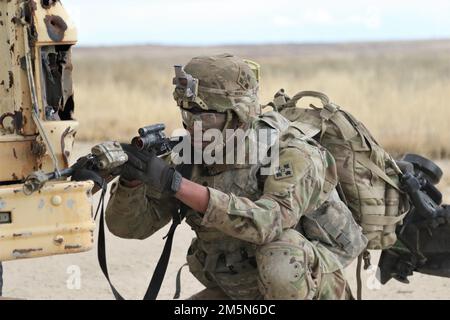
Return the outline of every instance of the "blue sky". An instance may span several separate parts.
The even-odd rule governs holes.
[[[391,40],[433,39],[450,38],[450,0],[444,0],[334,0],[279,0],[275,1],[249,0],[165,0],[130,0],[126,1],[102,0],[61,0],[79,28],[79,44],[84,46],[103,45],[148,44],[195,45],[212,45],[217,44],[331,42]]]

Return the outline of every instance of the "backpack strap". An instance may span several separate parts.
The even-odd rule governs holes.
[[[341,110],[340,107],[330,102],[330,99],[325,94],[314,91],[303,91],[298,93],[290,100],[284,93],[284,91],[280,91],[274,101],[275,104],[279,109],[295,107],[298,101],[305,97],[312,97],[320,99],[323,105],[323,109],[320,109],[320,116],[322,120],[322,128],[318,129],[309,124],[296,122],[293,126],[305,134],[309,138],[313,137],[321,131],[321,140],[327,129],[327,122],[332,121],[338,128],[346,142],[359,134],[363,140],[366,138],[375,141],[371,136],[367,136],[365,128],[361,128],[361,124],[349,113]],[[356,152],[355,154],[356,160],[382,179],[388,184],[398,191],[400,191],[399,187],[385,172],[369,159],[360,153]],[[365,141],[362,141],[362,146],[366,146]],[[393,169],[398,169],[395,165]]]
[[[285,107],[295,107],[298,101],[302,99],[302,98],[309,97],[317,98],[321,100],[323,106],[330,104],[330,100],[328,96],[323,93],[315,91],[303,91],[298,93],[291,99],[286,103]]]
[[[330,105],[326,105],[321,113],[322,119],[333,122],[339,130],[344,140],[348,141],[358,135],[357,127],[352,124],[347,117],[346,118],[347,113],[341,110],[339,106],[332,104],[328,104]],[[326,109],[326,113],[322,112]],[[332,112],[329,111],[332,110]]]
[[[391,216],[371,215],[363,215],[361,218],[361,223],[372,225],[382,226],[391,225],[395,225],[404,219],[406,215],[409,212],[407,212],[403,214],[398,216]]]
[[[298,101],[305,97],[312,97],[320,99],[323,105],[326,105],[330,103],[329,97],[320,92],[314,91],[303,91],[298,93],[293,97],[291,98],[286,94],[284,89],[282,89],[277,92],[275,96],[272,104],[277,111],[281,111],[286,108],[291,108],[295,107]]]
[[[309,123],[296,121],[298,122],[291,122],[290,126],[297,129],[298,130],[303,134],[306,139],[312,139],[316,136],[321,132],[321,129]]]
[[[313,137],[320,132],[321,132],[320,140],[322,140],[323,136],[327,130],[327,123],[330,121],[334,123],[339,129],[345,141],[349,140],[356,136],[358,132],[355,128],[356,124],[352,124],[350,120],[346,118],[346,112],[340,112],[342,111],[338,105],[331,103],[329,97],[323,93],[315,91],[304,91],[297,93],[291,100],[284,92],[284,90],[280,90],[276,95],[273,102],[276,109],[281,111],[286,108],[295,108],[297,104],[302,98],[309,97],[320,99],[323,108],[318,108],[312,105],[310,107],[319,111],[320,118],[323,120],[320,128],[314,128],[309,124],[302,123],[298,126],[303,133],[309,137]]]
[[[389,177],[388,177],[386,173],[368,158],[364,156],[365,155],[359,153],[355,153],[355,159],[367,168],[374,174],[378,176],[382,179],[388,184],[398,191],[401,191],[398,185]]]

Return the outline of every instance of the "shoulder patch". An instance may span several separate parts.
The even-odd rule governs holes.
[[[294,176],[294,172],[291,163],[286,163],[275,169],[274,178],[275,180],[279,180],[292,177]]]

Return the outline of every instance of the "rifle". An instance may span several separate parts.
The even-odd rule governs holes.
[[[25,180],[24,190],[28,195],[41,189],[47,181],[64,178],[71,178],[76,181],[91,180],[96,183],[93,193],[102,189],[94,220],[100,210],[98,242],[98,259],[100,267],[108,282],[114,295],[117,300],[123,300],[123,298],[110,281],[107,265],[106,256],[104,215],[104,202],[107,183],[116,176],[120,175],[121,167],[128,161],[128,157],[120,143],[116,142],[106,142],[92,148],[91,153],[81,158],[71,167],[61,171],[49,173],[35,172]],[[139,136],[133,138],[131,144],[139,150],[152,152],[158,156],[164,155],[172,151],[175,146],[182,141],[182,137],[168,137],[164,134],[165,124],[157,124],[144,127],[138,130]],[[173,212],[174,216],[180,217],[175,219],[167,237],[165,246],[144,299],[156,299],[163,281],[170,255],[173,237],[176,228],[180,223],[184,214],[180,208],[180,212]]]
[[[67,169],[46,173],[38,171],[31,174],[25,179],[23,190],[25,194],[29,195],[41,189],[48,181],[71,178],[78,181],[83,180],[92,180],[98,184],[103,180],[107,183],[120,174],[122,165],[128,161],[128,157],[124,151],[121,144],[117,142],[105,142],[92,148],[91,153],[78,159],[76,163]],[[166,137],[164,131],[166,128],[164,124],[155,124],[138,129],[139,136],[134,137],[131,142],[138,150],[146,150],[154,153],[159,156],[169,153],[177,144],[181,142],[182,137]],[[97,185],[92,192],[95,193],[101,189]]]

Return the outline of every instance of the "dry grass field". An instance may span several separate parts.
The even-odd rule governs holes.
[[[167,123],[169,133],[180,126],[180,118],[172,97],[173,64],[187,64],[191,57],[198,55],[227,52],[258,61],[262,66],[261,103],[268,103],[279,88],[285,88],[291,96],[301,90],[316,90],[326,92],[334,102],[342,106],[364,122],[382,144],[390,151],[398,155],[407,151],[419,152],[437,158],[450,157],[450,132],[448,123],[450,119],[450,41],[323,45],[240,46],[218,47],[169,47],[155,46],[75,49],[74,58],[77,110],[76,117],[82,124],[79,137],[86,141],[110,139],[129,140],[140,126],[160,122]]]

